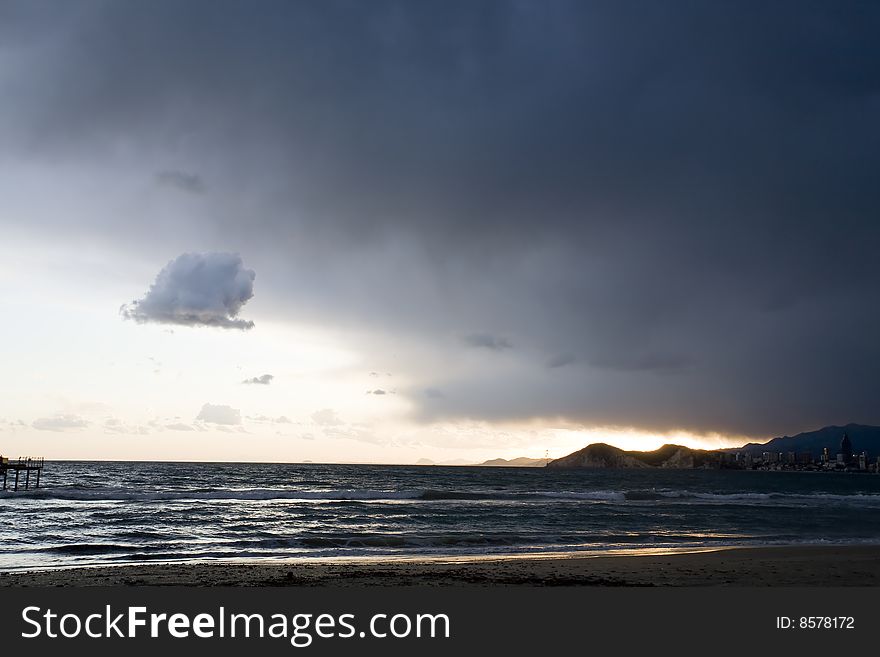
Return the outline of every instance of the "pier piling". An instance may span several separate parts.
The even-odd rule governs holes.
[[[8,474],[11,469],[15,472],[15,476],[13,484],[13,490],[18,492],[19,488],[20,472],[25,471],[24,488],[27,491],[30,487],[30,472],[35,470],[36,474],[35,488],[39,488],[41,472],[44,465],[44,458],[20,457],[16,460],[10,460],[9,458],[0,456],[0,472],[2,472],[3,479],[2,490],[8,490]]]

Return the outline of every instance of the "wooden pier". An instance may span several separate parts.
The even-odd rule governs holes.
[[[20,474],[23,470],[25,474],[23,485],[25,490],[29,489],[31,472],[36,472],[35,488],[39,487],[40,478],[44,463],[44,458],[20,457],[16,460],[10,460],[9,458],[0,456],[0,473],[2,473],[2,490],[8,490],[8,483],[9,471],[14,471],[15,475],[14,477],[13,490],[19,491],[19,482]]]

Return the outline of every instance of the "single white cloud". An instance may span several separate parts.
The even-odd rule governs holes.
[[[183,423],[172,423],[164,425],[165,429],[177,431],[194,431],[195,429],[190,425]]]
[[[317,424],[324,426],[338,426],[344,424],[335,410],[327,408],[315,412],[311,416],[312,420]]]
[[[275,377],[270,374],[265,374],[258,377],[252,377],[241,382],[244,384],[269,385]]]
[[[240,411],[227,405],[214,405],[206,403],[202,407],[200,412],[196,418],[197,421],[201,421],[218,425],[240,425],[242,421]]]
[[[255,416],[248,416],[247,419],[254,422],[260,423],[283,424],[288,424],[292,423],[290,419],[285,416],[272,417],[264,415],[259,415]]]
[[[78,416],[69,414],[61,414],[50,417],[36,419],[32,423],[32,427],[39,430],[52,431],[58,432],[75,429],[80,429],[88,426],[89,422]]]
[[[149,428],[141,425],[129,425],[122,421],[121,419],[113,417],[107,417],[103,423],[103,428],[105,433],[118,434],[127,434],[144,435],[149,434]]]
[[[215,326],[223,328],[247,330],[254,327],[253,321],[236,318],[245,303],[253,297],[254,271],[244,268],[242,260],[238,254],[224,253],[184,253],[166,265],[159,273],[155,281],[142,299],[123,305],[120,310],[123,317],[141,323],[156,323],[195,326]]]

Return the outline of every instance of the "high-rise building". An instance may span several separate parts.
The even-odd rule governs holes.
[[[853,453],[852,445],[847,433],[845,432],[841,441],[838,455],[843,457],[843,461],[846,465],[852,461]],[[838,458],[838,462],[842,459]]]

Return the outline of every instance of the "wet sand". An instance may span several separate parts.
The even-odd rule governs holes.
[[[674,586],[880,586],[880,546],[798,546],[789,547],[741,548],[689,553],[609,556],[554,555],[410,560],[343,560],[266,562],[156,563],[0,573],[0,586],[69,587],[94,586],[336,586],[347,587],[385,586]]]

